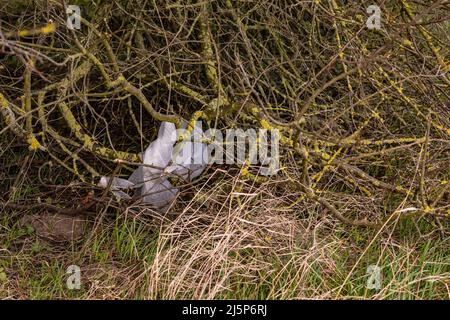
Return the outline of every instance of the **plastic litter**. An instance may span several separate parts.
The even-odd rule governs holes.
[[[132,198],[126,193],[121,190],[126,190],[134,187],[134,183],[133,183],[128,180],[120,178],[114,177],[112,182],[111,183],[111,190],[114,195],[118,198],[126,199],[128,200]],[[110,179],[110,177],[101,177],[100,182],[99,180],[98,186],[105,188],[107,187]]]
[[[143,165],[139,166],[130,176],[128,179],[114,177],[111,183],[111,191],[117,198],[130,200],[131,196],[124,191],[134,190],[134,197],[141,197],[143,203],[152,205],[158,208],[165,208],[172,203],[180,190],[174,187],[167,178],[170,175],[176,175],[186,181],[191,181],[202,173],[206,166],[206,162],[203,158],[203,152],[207,146],[204,143],[198,142],[203,133],[201,127],[195,126],[190,139],[194,138],[194,142],[188,140],[176,144],[177,137],[176,126],[172,123],[166,122],[162,122],[159,130],[157,139],[150,143],[142,155]],[[100,187],[106,188],[111,177],[101,177],[99,184]]]

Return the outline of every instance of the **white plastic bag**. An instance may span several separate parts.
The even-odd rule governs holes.
[[[135,196],[141,197],[143,203],[149,204],[159,208],[164,208],[171,204],[179,192],[179,190],[171,185],[167,178],[169,173],[176,174],[186,181],[190,181],[201,174],[206,167],[206,163],[203,159],[202,154],[207,145],[197,141],[184,141],[179,143],[174,147],[177,137],[176,128],[173,123],[166,122],[162,122],[159,130],[157,139],[150,143],[142,156],[143,164],[136,169],[130,176],[128,180],[114,177],[111,183],[111,190],[113,194],[120,198],[129,200],[131,197],[121,190],[135,189]],[[110,177],[101,177],[100,181],[98,185],[105,188],[108,184]],[[194,137],[201,137],[203,133],[201,128],[196,127],[193,132]]]

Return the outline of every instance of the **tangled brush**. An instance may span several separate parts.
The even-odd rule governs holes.
[[[153,1],[75,1],[82,9],[80,30],[67,29],[64,1],[7,1],[0,5],[0,100],[2,119],[2,181],[2,199],[6,207],[43,207],[53,210],[90,210],[109,197],[101,190],[102,197],[92,196],[81,205],[74,201],[55,205],[36,201],[40,193],[75,183],[81,200],[94,189],[100,176],[128,176],[142,160],[139,155],[154,138],[161,122],[170,122],[180,129],[184,118],[190,123],[201,120],[216,129],[239,128],[279,129],[281,170],[275,176],[261,176],[257,165],[210,166],[202,176],[184,186],[174,211],[203,184],[217,185],[233,176],[239,179],[225,188],[236,197],[229,205],[240,206],[254,186],[270,186],[268,191],[277,198],[277,210],[297,212],[300,216],[309,214],[303,209],[313,204],[322,207],[323,213],[347,225],[379,228],[396,219],[427,219],[444,233],[449,215],[450,110],[449,105],[449,4],[445,0],[424,4],[409,0],[381,1],[382,28],[369,30],[366,26],[368,2],[339,0],[323,1],[167,1],[160,3]],[[30,168],[36,193],[23,198],[16,188],[18,165]],[[177,187],[186,182],[172,181]]]

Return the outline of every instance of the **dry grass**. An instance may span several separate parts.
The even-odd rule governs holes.
[[[15,245],[1,254],[1,259],[6,267],[7,279],[0,287],[4,298],[162,299],[362,299],[449,299],[449,282],[448,241],[442,239],[438,232],[421,222],[416,226],[410,222],[394,221],[379,232],[356,228],[348,229],[314,203],[297,210],[286,211],[277,209],[285,203],[276,185],[258,185],[246,184],[238,193],[232,188],[243,181],[234,173],[223,177],[213,188],[210,183],[198,184],[193,200],[178,202],[173,216],[162,216],[143,208],[115,209],[122,214],[114,218],[106,218],[80,242],[69,245],[45,242],[39,234],[20,235],[11,240],[14,229],[2,233]],[[65,268],[72,263],[82,267],[82,290],[67,290]],[[378,264],[383,270],[382,290],[365,289],[367,279],[366,268],[372,264]],[[220,170],[211,176],[221,175],[225,172]],[[41,248],[33,248],[37,242]]]

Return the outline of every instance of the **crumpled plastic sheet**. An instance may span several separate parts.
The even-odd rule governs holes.
[[[128,200],[132,198],[125,191],[135,190],[134,197],[142,197],[142,202],[160,208],[166,209],[173,201],[179,192],[179,189],[173,187],[169,180],[167,179],[169,175],[176,175],[189,182],[200,175],[204,171],[207,162],[203,158],[203,153],[207,145],[200,142],[195,137],[201,137],[203,133],[200,127],[196,126],[193,131],[191,138],[194,136],[194,142],[190,141],[192,139],[175,144],[177,139],[177,134],[175,124],[168,122],[162,122],[158,134],[157,139],[150,143],[142,156],[143,164],[132,173],[128,179],[113,177],[110,186],[112,193],[119,198]],[[110,177],[101,177],[99,184],[100,187],[106,188],[109,183]]]

